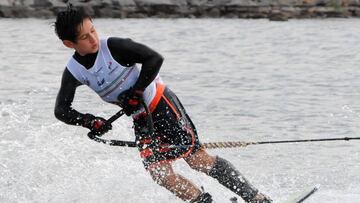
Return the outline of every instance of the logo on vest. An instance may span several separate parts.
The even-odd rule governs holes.
[[[97,74],[103,69],[103,66],[101,66],[97,71],[96,69],[94,73]]]
[[[83,83],[88,86],[90,85],[90,82],[88,78],[83,76],[82,80],[83,78]]]
[[[109,61],[108,69],[110,70],[109,74],[111,74],[120,66],[117,65],[113,68],[114,67],[110,67],[112,66],[112,61]]]
[[[104,77],[102,80],[98,80],[97,82],[98,86],[100,86],[104,84],[105,80]]]

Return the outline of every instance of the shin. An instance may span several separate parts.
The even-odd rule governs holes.
[[[213,166],[208,173],[208,175],[218,180],[219,182],[220,183],[234,192],[238,195],[242,197],[246,202],[248,202],[254,198],[257,194],[258,190],[252,186],[238,170],[236,170],[234,166],[226,160],[222,158],[216,156],[216,160]]]
[[[149,169],[149,171],[154,181],[161,186],[164,187],[183,200],[186,201],[194,200],[201,195],[201,190],[196,187],[193,183],[180,175],[174,173],[174,172],[170,164],[162,164],[156,166]]]

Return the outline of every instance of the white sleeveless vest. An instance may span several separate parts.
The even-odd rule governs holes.
[[[136,64],[131,67],[127,67],[123,66],[114,60],[108,48],[107,43],[107,38],[100,40],[98,53],[94,65],[89,69],[87,69],[72,57],[67,64],[67,68],[75,78],[83,84],[87,85],[93,90],[105,101],[111,103],[117,103],[118,101],[117,96],[134,85],[138,78],[140,73],[139,69]],[[143,96],[146,104],[149,106],[156,93],[156,84],[154,80],[145,90]],[[155,80],[160,82],[161,81],[159,74]]]

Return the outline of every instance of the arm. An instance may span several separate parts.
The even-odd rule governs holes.
[[[114,38],[108,38],[108,45],[109,49],[115,60],[116,60],[121,64],[125,66],[130,66],[136,63],[142,64],[140,74],[138,79],[133,87],[136,90],[144,90],[156,77],[159,71],[164,59],[160,54],[146,46],[142,44],[134,42],[130,39]]]
[[[77,111],[71,107],[74,98],[75,92],[77,87],[81,85],[81,83],[74,78],[67,68],[66,68],[63,73],[61,85],[59,92],[57,96],[54,113],[56,118],[68,124],[73,125],[81,125],[85,122],[84,119],[85,114],[83,114]]]
[[[56,118],[68,124],[73,125],[80,125],[89,129],[93,132],[89,135],[98,135],[100,136],[112,128],[111,123],[107,123],[105,119],[101,117],[96,117],[91,114],[83,114],[77,111],[71,107],[74,98],[75,92],[77,87],[81,85],[81,83],[73,77],[73,75],[65,68],[62,78],[61,86],[59,92],[57,96],[54,114]]]

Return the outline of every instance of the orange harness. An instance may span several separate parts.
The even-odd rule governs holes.
[[[180,119],[180,114],[176,110],[176,109],[164,95],[165,85],[161,84],[157,84],[156,93],[155,97],[154,98],[151,102],[149,108],[150,112],[153,112],[156,108],[162,97],[165,101],[176,115],[177,119]],[[151,148],[146,148],[142,150],[141,149],[140,154],[141,158],[146,158],[153,155],[153,152]],[[161,146],[158,150],[160,153],[165,152],[171,150],[171,149],[166,147],[166,143],[165,145]],[[193,148],[194,147],[190,147],[190,149],[185,153],[177,158],[177,159],[186,157],[187,156],[192,152]],[[195,141],[195,137],[194,133],[191,129],[187,129],[192,136],[192,144],[193,146]],[[144,144],[149,144],[151,143],[151,139],[145,139],[141,141]],[[138,114],[135,119],[136,119],[143,116],[147,116],[146,112],[141,112],[143,113]],[[173,160],[166,160],[158,162],[158,163],[165,162],[170,162],[176,159],[171,159]]]

